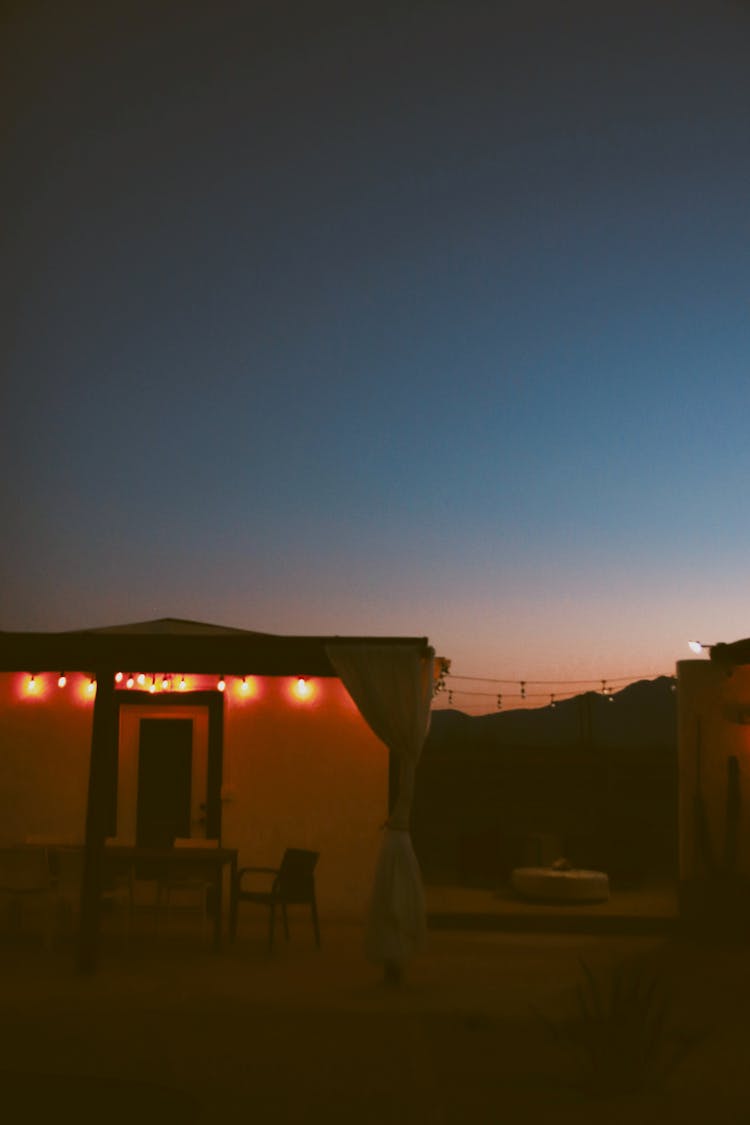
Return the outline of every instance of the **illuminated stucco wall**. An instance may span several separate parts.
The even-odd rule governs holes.
[[[738,665],[729,676],[716,665],[704,660],[687,660],[677,664],[678,681],[680,852],[680,878],[686,881],[701,874],[701,858],[697,843],[695,801],[699,788],[702,793],[713,851],[719,866],[723,862],[726,840],[729,759],[734,755],[738,762],[741,798],[741,809],[737,869],[741,874],[750,875],[750,734],[750,667]]]
[[[338,679],[311,679],[301,699],[296,680],[288,677],[248,677],[246,683],[228,676],[224,694],[223,843],[240,848],[241,865],[277,866],[285,847],[315,848],[321,855],[316,876],[321,914],[360,918],[364,915],[381,834],[379,828],[387,815],[388,751],[367,726]],[[18,842],[29,835],[43,835],[62,840],[84,840],[93,699],[86,676],[70,674],[64,688],[58,688],[56,674],[39,675],[30,693],[27,674],[0,675],[0,837]],[[194,752],[205,762],[208,717],[205,708],[187,708],[179,703],[179,677],[173,678],[163,705],[140,709],[135,684],[128,708],[121,709],[118,835],[134,837],[138,720],[143,717],[160,718],[193,717],[195,722]],[[216,690],[218,677],[188,677],[186,690]]]
[[[43,835],[62,840],[83,841],[84,835],[93,706],[93,695],[88,692],[89,678],[69,673],[65,687],[58,687],[58,675],[46,674],[37,676],[30,691],[28,674],[0,674],[0,838],[20,842],[30,835]]]
[[[334,679],[311,679],[309,697],[301,701],[294,694],[295,680],[271,677],[253,681],[253,696],[245,697],[230,689],[226,690],[223,828],[224,842],[240,849],[240,865],[277,865],[286,846],[308,847],[321,852],[315,880],[322,914],[363,917],[381,836],[379,829],[387,814],[388,750],[371,732],[340,682]]]

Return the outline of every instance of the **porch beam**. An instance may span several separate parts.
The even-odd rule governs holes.
[[[98,962],[100,930],[100,907],[104,841],[110,830],[111,801],[114,790],[117,755],[117,711],[114,686],[114,673],[112,669],[99,667],[96,672],[97,687],[93,714],[85,837],[85,850],[81,894],[80,923],[76,959],[78,971],[89,974],[94,971]]]

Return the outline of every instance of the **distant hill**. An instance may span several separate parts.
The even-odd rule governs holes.
[[[590,692],[540,708],[508,711],[479,716],[470,716],[455,710],[437,710],[433,712],[430,731],[424,750],[425,755],[499,746],[567,748],[584,745],[619,748],[676,747],[676,699],[672,677],[664,676],[653,680],[638,681],[618,692],[605,696],[597,692]]]

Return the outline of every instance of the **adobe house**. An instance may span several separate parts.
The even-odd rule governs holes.
[[[2,838],[16,842],[39,834],[85,844],[90,858],[110,835],[125,843],[159,844],[160,835],[218,837],[225,847],[239,848],[239,864],[276,866],[286,846],[310,848],[321,852],[316,879],[321,917],[363,917],[384,822],[397,781],[385,747],[368,726],[332,667],[327,651],[335,644],[412,646],[421,654],[431,653],[425,637],[315,637],[279,636],[174,619],[66,633],[0,633],[0,791],[3,795]],[[92,967],[96,960],[99,864],[87,859],[82,906],[81,968]]]
[[[679,876],[682,916],[719,924],[742,921],[742,905],[750,891],[750,686],[750,640],[716,645],[710,648],[710,660],[685,660],[677,663],[679,772]]]

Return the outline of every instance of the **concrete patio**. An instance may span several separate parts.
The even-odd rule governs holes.
[[[230,1115],[271,1122],[413,1123],[510,1122],[663,1121],[666,1113],[679,1111],[681,1120],[734,1124],[750,1115],[749,1052],[750,956],[747,946],[703,947],[656,934],[554,933],[432,929],[401,990],[386,989],[378,969],[364,960],[362,926],[323,921],[323,949],[316,950],[307,916],[291,916],[291,939],[268,956],[262,917],[244,920],[239,940],[217,957],[203,945],[199,927],[187,916],[157,938],[144,929],[125,946],[114,928],[106,934],[99,969],[92,977],[75,975],[70,944],[46,951],[39,941],[6,940],[0,945],[1,1077],[8,1120],[103,1122],[213,1122]],[[583,959],[597,972],[635,957],[655,965],[671,989],[674,1027],[702,1037],[684,1065],[676,1069],[663,1091],[641,1096],[591,1099],[580,1082],[585,1072],[574,1050],[554,1041],[539,1013],[552,1020],[571,1009]]]

